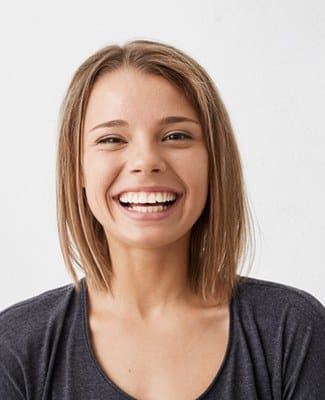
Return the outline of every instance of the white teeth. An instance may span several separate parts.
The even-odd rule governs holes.
[[[154,193],[150,193],[148,197],[148,203],[155,203],[156,199],[156,198]]]
[[[175,200],[176,199],[176,195],[175,193],[163,192],[126,192],[128,193],[123,193],[119,198],[120,201],[124,203],[134,203],[138,204],[143,203],[152,203],[150,204],[158,203]]]
[[[156,197],[157,202],[162,202],[163,200],[163,193],[158,193],[157,192]]]
[[[145,213],[160,212],[168,208],[167,206],[132,206],[128,208],[136,211]]]
[[[141,203],[146,203],[147,196],[146,195],[144,192],[140,192],[138,196],[138,202]]]

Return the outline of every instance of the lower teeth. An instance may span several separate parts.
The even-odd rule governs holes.
[[[169,207],[167,206],[129,206],[128,209],[133,210],[140,212],[147,213],[158,212],[166,210]]]

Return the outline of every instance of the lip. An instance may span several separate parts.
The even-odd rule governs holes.
[[[154,187],[144,187],[128,188],[124,190],[117,195],[113,197],[114,201],[119,209],[126,215],[131,218],[135,220],[142,221],[156,221],[164,219],[170,216],[177,209],[181,202],[183,195],[178,191],[170,187],[162,186],[156,186]],[[129,209],[122,206],[119,200],[120,195],[126,192],[169,192],[176,193],[177,196],[175,202],[166,210],[160,212],[144,213],[134,210]]]
[[[166,186],[138,186],[136,187],[130,187],[126,188],[122,191],[115,195],[113,197],[114,200],[118,200],[121,195],[128,192],[165,192],[174,193],[177,195],[177,199],[178,198],[183,194],[174,188]]]

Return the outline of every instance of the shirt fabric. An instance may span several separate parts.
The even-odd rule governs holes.
[[[301,290],[277,283],[242,277],[230,304],[230,320],[228,345],[223,362],[214,379],[198,399],[203,400],[219,399],[224,400],[272,400],[325,400],[325,308],[311,295]],[[87,288],[85,277],[81,281],[81,292],[77,292],[72,284],[46,292],[12,306],[0,313],[0,400],[129,400],[134,398],[115,385],[103,371],[96,359],[91,345],[88,321]]]

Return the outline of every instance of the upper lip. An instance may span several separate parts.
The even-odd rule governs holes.
[[[138,186],[134,187],[131,187],[124,189],[114,196],[112,197],[119,199],[120,196],[125,193],[130,192],[163,192],[174,193],[178,196],[177,197],[181,195],[181,192],[174,188],[166,186]]]

